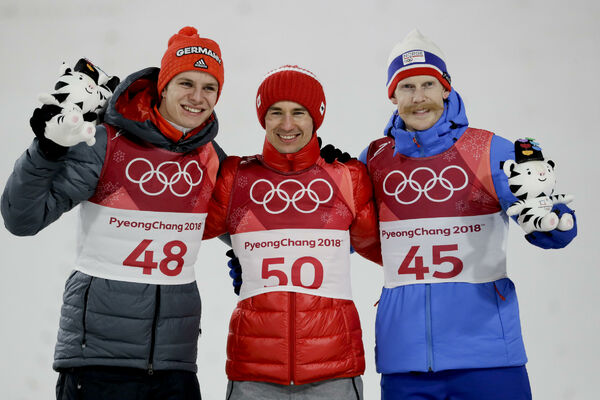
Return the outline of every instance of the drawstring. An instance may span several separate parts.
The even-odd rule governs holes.
[[[506,299],[499,291],[495,283],[494,282],[494,287],[498,295],[501,299],[501,300],[505,301]]]

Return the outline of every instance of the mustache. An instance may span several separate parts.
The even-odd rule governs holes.
[[[444,106],[443,104],[439,104],[432,101],[429,101],[415,105],[413,104],[402,107],[401,113],[412,113],[417,110],[427,109],[431,111],[438,111],[443,110]]]

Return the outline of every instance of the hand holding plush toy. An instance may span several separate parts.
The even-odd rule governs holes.
[[[118,76],[110,78],[105,74],[100,72],[92,63],[85,59],[80,59],[73,68],[64,63],[61,68],[61,76],[54,87],[55,92],[51,94],[41,94],[38,99],[44,104],[39,108],[35,109],[30,122],[31,126],[39,140],[43,151],[50,159],[56,159],[66,152],[67,148],[84,141],[89,147],[95,143],[95,127],[101,113],[119,82]]]
[[[556,181],[554,168],[555,164],[551,159],[544,160],[540,147],[532,138],[518,139],[515,143],[515,160],[508,160],[503,163],[502,167],[508,178],[510,190],[519,200],[510,206],[507,211],[507,215],[512,216],[518,215],[517,221],[526,234],[534,231],[547,232],[556,229],[563,231],[570,230],[574,225],[573,215],[566,213],[559,216],[556,211],[552,211],[555,204],[567,204],[573,200],[573,195],[553,194]]]

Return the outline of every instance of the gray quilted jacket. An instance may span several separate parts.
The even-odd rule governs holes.
[[[174,369],[196,371],[197,344],[200,328],[201,302],[196,282],[180,285],[156,285],[124,282],[97,278],[74,270],[66,282],[53,367],[57,369],[96,365],[129,367],[153,370]],[[104,126],[98,126],[95,145],[90,147],[83,143],[70,148],[66,155],[57,161],[49,161],[43,157],[36,139],[17,161],[1,198],[1,210],[6,228],[15,235],[33,235],[94,194],[104,161],[107,138]],[[175,143],[168,139],[149,121],[137,121],[126,118],[114,107],[119,96],[129,96],[128,89],[137,81],[136,87],[147,85],[147,93],[154,93],[159,70],[155,68],[148,68],[128,76],[116,90],[110,102],[104,120],[123,134],[175,152],[185,152],[212,142],[222,162],[226,155],[213,140],[217,134],[218,124],[216,117],[199,133],[188,139]]]

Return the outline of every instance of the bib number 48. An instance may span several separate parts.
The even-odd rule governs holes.
[[[187,247],[184,242],[177,240],[171,241],[165,244],[163,248],[163,253],[164,257],[159,260],[159,262],[154,261],[154,251],[150,250],[146,250],[152,242],[152,240],[145,239],[131,252],[123,262],[123,266],[137,267],[142,268],[142,273],[146,275],[152,274],[152,270],[158,268],[163,274],[171,277],[176,276],[180,273],[183,267],[184,263],[183,257],[187,251]],[[176,263],[173,267],[169,267],[169,263]]]
[[[456,257],[448,255],[442,255],[443,252],[458,251],[458,244],[451,245],[436,245],[432,246],[432,265],[450,264],[452,268],[446,272],[437,271],[433,272],[432,277],[439,279],[449,279],[458,275],[463,269],[463,264],[462,260]],[[429,275],[430,267],[424,265],[422,256],[417,255],[420,246],[412,246],[404,259],[398,269],[398,274],[406,274],[415,275],[415,280],[424,280],[427,273]]]

